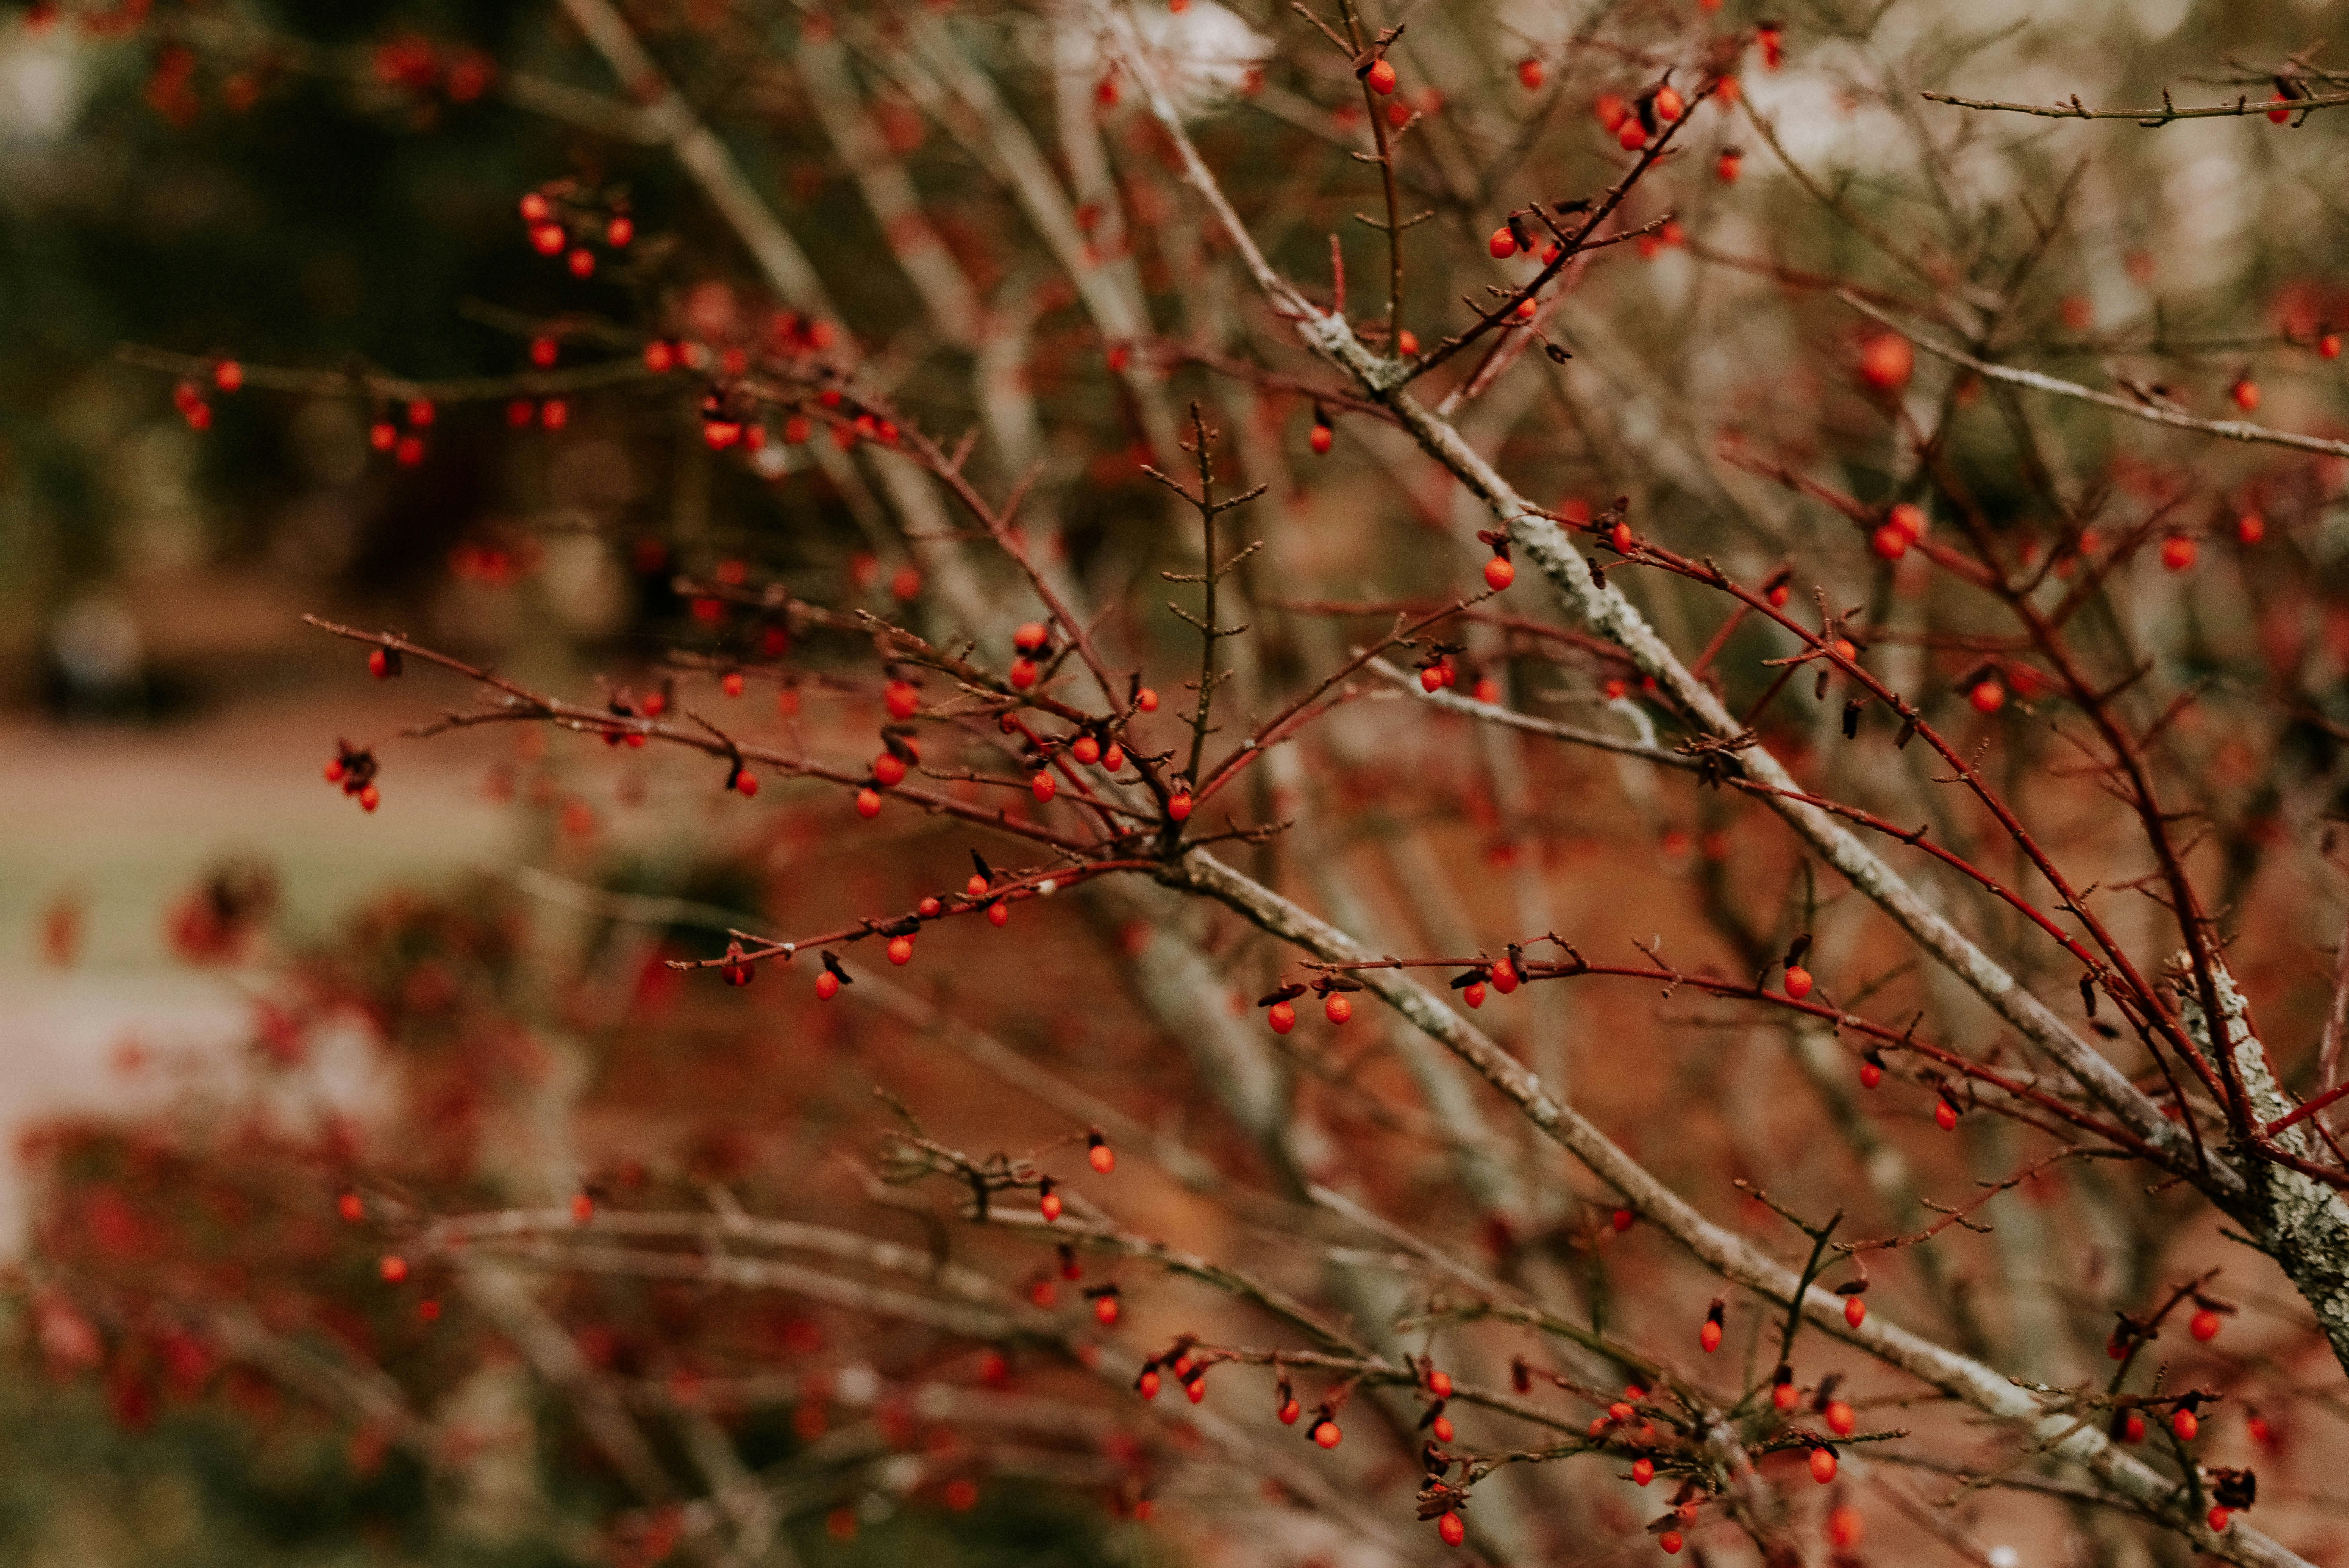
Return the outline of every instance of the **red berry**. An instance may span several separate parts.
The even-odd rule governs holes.
[[[1515,234],[1508,226],[1505,225],[1493,232],[1488,241],[1488,251],[1495,260],[1505,260],[1516,254],[1518,247]]]
[[[519,202],[520,215],[526,223],[543,223],[552,213],[552,204],[542,192],[533,191],[523,196]]]
[[[1782,1413],[1792,1411],[1799,1401],[1799,1391],[1791,1380],[1773,1385],[1772,1397],[1774,1408]]]
[[[1102,749],[1099,742],[1091,736],[1081,736],[1071,744],[1071,752],[1075,760],[1081,764],[1091,765],[1101,760]]]
[[[1638,1486],[1647,1487],[1652,1481],[1655,1471],[1652,1460],[1644,1455],[1634,1460],[1631,1467],[1631,1478]]]
[[[1617,130],[1619,146],[1627,150],[1639,150],[1646,145],[1647,134],[1640,120],[1634,115],[1624,118]]]
[[[357,799],[363,810],[370,813],[374,812],[379,805],[379,792],[376,785],[370,783],[364,786],[358,793]]]
[[[892,719],[902,721],[911,717],[918,705],[918,692],[911,684],[898,679],[890,683],[885,690],[885,702]]]
[[[2209,1527],[2214,1533],[2226,1532],[2230,1517],[2230,1511],[2222,1506],[2213,1505],[2206,1515]],[[2270,116],[2271,119],[2280,118],[2271,112]]]
[[[1814,988],[1814,980],[1809,972],[1799,965],[1787,965],[1783,983],[1785,994],[1792,999],[1800,1000],[1808,996]]]
[[[1945,1132],[1954,1130],[1959,1119],[1956,1108],[1946,1099],[1938,1099],[1935,1105],[1934,1119],[1938,1126]]]
[[[1864,1298],[1857,1294],[1847,1297],[1844,1309],[1844,1315],[1848,1326],[1856,1330],[1865,1322],[1868,1309]]]
[[[213,370],[214,386],[223,394],[232,394],[239,390],[243,385],[243,374],[241,365],[233,359],[224,359],[215,365]]]
[[[1486,996],[1486,988],[1483,982],[1473,982],[1463,989],[1461,995],[1463,1000],[1468,1007],[1473,1009],[1481,1007]]]
[[[1327,456],[1333,444],[1333,431],[1330,426],[1317,421],[1311,430],[1309,440],[1311,450],[1318,456]]]
[[[729,671],[721,677],[721,689],[729,698],[740,696],[744,688],[745,679],[740,671]]]
[[[1609,1223],[1616,1233],[1627,1233],[1636,1222],[1636,1212],[1629,1207],[1619,1207],[1612,1212]]]
[[[1723,1336],[1722,1326],[1718,1322],[1708,1319],[1700,1328],[1700,1344],[1702,1350],[1709,1354],[1717,1350]]]
[[[1089,1149],[1087,1157],[1089,1165],[1098,1173],[1105,1175],[1112,1173],[1115,1166],[1115,1153],[1106,1142],[1096,1142]]]
[[[631,219],[624,214],[613,218],[606,226],[605,236],[606,244],[615,249],[625,248],[631,243],[634,234],[634,226]]]
[[[1374,91],[1381,95],[1391,95],[1397,86],[1397,72],[1391,63],[1382,57],[1372,63],[1366,73],[1364,78]]]
[[[1007,926],[1009,916],[1009,911],[1008,903],[999,901],[988,906],[987,917],[990,924],[999,928]]]
[[[755,797],[761,786],[757,778],[747,767],[735,773],[734,785],[737,791],[746,799]],[[642,737],[631,737],[631,740],[640,740]]]
[[[1834,1399],[1828,1402],[1823,1415],[1831,1431],[1840,1437],[1849,1437],[1856,1428],[1856,1410],[1847,1401]]]
[[[1334,1449],[1342,1440],[1342,1434],[1336,1423],[1325,1416],[1315,1424],[1309,1434],[1317,1445],[1326,1449]]]
[[[559,223],[544,222],[533,227],[530,237],[533,246],[541,255],[553,256],[562,252],[567,241],[566,232]]]
[[[1986,715],[1997,712],[2004,703],[2006,694],[2002,684],[1995,678],[1984,678],[1976,684],[1968,694],[1970,703],[1979,712]]]
[[[1112,773],[1122,770],[1125,758],[1122,748],[1113,741],[1102,753],[1102,766]]]
[[[1486,562],[1483,570],[1485,579],[1489,587],[1496,592],[1506,589],[1514,582],[1515,571],[1513,562],[1504,557],[1495,556]]]
[[[1769,603],[1773,608],[1783,608],[1788,601],[1790,592],[1788,583],[1781,583],[1770,588],[1766,596]]]
[[[1037,680],[1039,672],[1038,666],[1033,660],[1023,656],[1013,659],[1009,667],[1009,683],[1015,689],[1024,691],[1032,687]]]
[[[337,1208],[340,1217],[347,1222],[357,1223],[364,1218],[364,1202],[360,1196],[354,1192],[347,1192],[340,1195],[337,1201]]]
[[[1423,691],[1432,694],[1441,689],[1448,684],[1445,676],[1445,666],[1442,662],[1422,667],[1419,677]]]
[[[2195,562],[2199,548],[2196,540],[2189,535],[2173,534],[2165,538],[2160,550],[2161,564],[2171,573],[2182,573],[2191,568]]]
[[[1599,95],[1593,101],[1593,112],[1605,129],[1610,132],[1616,132],[1632,113],[1630,104],[1619,95],[1611,93]]]
[[[2207,1307],[2195,1312],[2189,1323],[2189,1332],[2195,1340],[2207,1343],[2216,1337],[2220,1326],[2220,1314]]]
[[[911,937],[899,936],[891,940],[887,945],[886,952],[889,960],[893,965],[901,966],[910,962],[915,948]]]
[[[1268,1010],[1268,1022],[1276,1034],[1286,1035],[1293,1029],[1296,1019],[1295,1008],[1289,1003],[1282,1002],[1272,1005]]]
[[[541,368],[552,367],[556,364],[559,355],[559,343],[552,337],[540,336],[533,339],[529,346],[528,355],[532,364]]]
[[[1104,1326],[1114,1326],[1119,1319],[1120,1312],[1119,1298],[1112,1295],[1106,1295],[1094,1299],[1093,1309],[1097,1321]]]
[[[1040,769],[1030,777],[1030,789],[1036,800],[1041,803],[1048,803],[1054,798],[1057,791],[1057,784],[1052,775],[1048,771]]]
[[[1154,712],[1159,705],[1158,696],[1154,689],[1144,686],[1136,694],[1135,704],[1138,712]]]
[[[2141,1442],[2146,1435],[2146,1424],[2141,1413],[2132,1410],[2126,1414],[2123,1424],[2123,1441],[2131,1444]]]
[[[1827,1523],[1831,1544],[1839,1549],[1847,1550],[1857,1545],[1862,1538],[1863,1527],[1861,1517],[1856,1509],[1847,1504],[1837,1506],[1829,1512]]]
[[[854,799],[855,810],[860,816],[868,820],[877,817],[882,807],[882,799],[879,794],[870,788],[859,789]]]
[[[876,756],[872,766],[873,778],[884,787],[894,787],[902,781],[906,773],[906,764],[895,755],[885,751]]]
[[[1193,808],[1193,799],[1187,791],[1176,791],[1169,799],[1166,810],[1168,818],[1173,821],[1180,822],[1187,819]]]
[[[1658,119],[1666,123],[1676,121],[1684,110],[1684,101],[1675,89],[1666,86],[1659,88],[1653,99],[1653,108]]]
[[[1145,1399],[1154,1399],[1161,1387],[1162,1382],[1161,1375],[1155,1368],[1147,1368],[1141,1375],[1136,1384],[1137,1392]]]
[[[2264,518],[2257,512],[2247,512],[2239,517],[2237,524],[2237,535],[2240,543],[2247,547],[2256,545],[2263,540],[2265,529]]]
[[[399,1284],[408,1277],[409,1266],[405,1259],[398,1255],[386,1255],[379,1262],[378,1270],[381,1279],[387,1284]]]
[[[1545,66],[1539,58],[1530,57],[1520,62],[1517,67],[1517,77],[1522,86],[1528,91],[1538,91],[1544,84],[1546,77]]]
[[[1676,1554],[1682,1549],[1683,1538],[1678,1530],[1667,1530],[1661,1532],[1657,1538],[1660,1548],[1667,1554]]]
[[[1871,537],[1871,548],[1876,554],[1885,560],[1897,562],[1904,556],[1912,542],[1910,536],[1889,522],[1876,529]]]
[[[1445,1545],[1457,1548],[1464,1542],[1465,1535],[1464,1524],[1457,1511],[1447,1511],[1439,1517],[1437,1523],[1439,1536]]]
[[[420,462],[424,455],[425,446],[421,438],[413,434],[400,436],[393,449],[396,462],[403,466],[415,466]]]
[[[2238,378],[2230,388],[2230,397],[2240,409],[2247,413],[2254,411],[2260,407],[2261,393],[2257,384],[2245,376]]]
[[[1352,1007],[1350,1000],[1343,995],[1332,994],[1325,999],[1325,1018],[1333,1025],[1341,1025],[1349,1021],[1352,1015]]]
[[[2192,1441],[2199,1434],[2199,1419],[2191,1409],[2181,1408],[2175,1412],[2170,1423],[2171,1430],[2179,1441]]]
[[[1492,987],[1504,996],[1512,994],[1520,982],[1514,968],[1508,965],[1503,965],[1492,972]]]
[[[838,994],[840,987],[840,979],[827,969],[819,975],[816,981],[815,989],[820,1000],[829,1000]]]
[[[379,645],[371,649],[367,657],[367,665],[371,676],[378,679],[388,678],[395,673],[396,668],[388,651]]]
[[[1874,1062],[1864,1062],[1860,1073],[1860,1080],[1863,1088],[1873,1090],[1880,1084],[1884,1070]]]
[[[1837,1469],[1837,1456],[1831,1449],[1821,1447],[1812,1450],[1809,1459],[1809,1470],[1816,1481],[1823,1485],[1831,1482],[1835,1478]]]
[[[595,259],[591,252],[582,248],[573,250],[567,259],[568,269],[575,277],[585,278],[592,274],[595,266]]]
[[[1913,370],[1913,350],[1905,337],[1887,332],[1869,338],[1862,348],[1859,364],[1861,377],[1869,387],[1882,392],[1895,391],[1905,386]]]
[[[1040,1194],[1039,1203],[1040,1212],[1047,1221],[1057,1221],[1064,1211],[1064,1202],[1058,1192],[1048,1190]]]
[[[1742,155],[1735,149],[1723,151],[1717,160],[1716,167],[1717,178],[1723,183],[1735,183],[1739,178],[1742,167]]]
[[[1294,1397],[1287,1398],[1277,1412],[1278,1418],[1285,1425],[1293,1425],[1299,1418],[1302,1409]]]
[[[655,374],[664,374],[672,368],[677,360],[676,351],[669,343],[660,340],[655,340],[645,346],[643,358],[647,369]]]

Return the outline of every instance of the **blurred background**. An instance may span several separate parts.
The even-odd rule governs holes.
[[[665,148],[597,131],[565,88],[617,105],[611,73],[552,4],[140,4],[10,6],[0,23],[0,1256],[26,1259],[58,1149],[123,1150],[120,1128],[273,1091],[254,1013],[290,965],[341,974],[369,1027],[427,1005],[373,970],[422,938],[474,953],[511,923],[599,920],[581,891],[668,900],[646,952],[708,951],[712,918],[771,910],[776,878],[847,908],[887,874],[839,858],[818,824],[777,825],[750,849],[697,765],[651,758],[618,780],[490,727],[390,749],[381,810],[367,816],[318,777],[339,738],[373,745],[462,699],[452,683],[370,681],[358,652],[303,626],[303,614],[405,632],[557,690],[657,679],[678,645],[713,667],[753,655],[756,628],[697,622],[670,578],[734,565],[812,598],[936,614],[904,542],[798,451],[754,467],[708,451],[690,379],[633,370],[647,335],[722,337],[764,306],[757,265]],[[2343,430],[2338,366],[2275,346],[2349,318],[2338,263],[2349,213],[2334,116],[2284,129],[2260,117],[2167,127],[1961,119],[1916,90],[2096,103],[2222,100],[2294,52],[2335,66],[2345,10],[2327,0],[1989,0],[1725,5],[1444,1],[1409,8],[1412,79],[1441,83],[1432,157],[1477,163],[1529,124],[1515,62],[1544,54],[1562,107],[1517,151],[1558,190],[1588,185],[1608,151],[1586,129],[1591,93],[1652,75],[1636,46],[1785,21],[1787,64],[1744,86],[1805,175],[1882,225],[2028,224],[2073,181],[2066,241],[2014,342],[2073,375],[2169,335],[2158,374],[2200,413],[2255,370],[2274,423]],[[1687,178],[1671,198],[1689,241],[1594,274],[1571,391],[1588,422],[1505,452],[1545,494],[1636,495],[1689,554],[1754,552],[1753,512],[1722,506],[1707,432],[1739,420],[1810,440],[1778,400],[1820,374],[1800,353],[1849,329],[1721,285],[1723,255],[1864,273],[1869,263],[1740,120],[1700,136],[1703,168],[1737,147],[1739,183]],[[119,1378],[98,1388],[45,1375],[30,1356],[1,1384],[0,1562],[578,1560],[552,1530],[434,1533],[421,1474],[228,1438],[209,1408],[143,1412]],[[698,1],[644,8],[646,32],[801,242],[849,330],[947,438],[990,411],[961,380],[917,374],[960,357],[928,329],[793,66],[800,11]],[[1164,515],[1133,469],[1146,432],[1075,297],[905,95],[878,83],[873,113],[964,270],[1028,315],[1022,387],[1042,406],[1040,504],[1072,573],[1150,587]],[[1376,197],[1331,147],[1350,131],[1346,82],[1292,15],[1238,5],[1273,51],[1248,93],[1202,104],[1199,139],[1284,265],[1319,280],[1336,228],[1366,294],[1379,255],[1345,214]],[[1419,588],[1409,562],[1452,504],[1402,495],[1392,460],[1355,453],[1300,481],[1309,407],[1272,397],[1257,442],[1281,459],[1267,510],[1306,589],[1373,596]],[[995,1499],[984,1533],[904,1518],[870,1560],[1122,1561],[1156,1552],[1027,1497]],[[397,1098],[370,1047],[305,1023],[303,1126],[367,1122]],[[1050,15],[953,7],[1040,137],[1056,101]],[[632,219],[634,242],[594,247],[588,275],[533,251],[516,201],[562,181]],[[424,421],[369,376],[446,384],[527,375],[548,337],[560,370],[616,366],[552,418],[535,395],[449,403]],[[2212,488],[2260,486],[2323,568],[2349,546],[2327,489],[2219,453]],[[1207,309],[1163,263],[1196,232],[1155,184],[1124,191],[1166,329]],[[821,655],[789,681],[758,683],[750,697],[821,738],[864,720],[825,695]],[[615,1124],[659,1094],[603,1057],[585,1100]],[[722,1009],[661,1025],[665,1046],[774,1031]],[[537,978],[481,961],[510,1013],[567,1016]],[[1947,146],[1996,142],[1997,159],[1951,154],[1927,191],[1910,138],[1924,117]],[[1438,321],[1467,286],[1427,265],[1411,280],[1416,319]],[[1474,257],[1486,216],[1447,211],[1428,242]],[[76,1364],[71,1330],[23,1308],[51,1367]],[[1190,655],[1167,626],[1132,638],[1160,669]],[[1844,454],[1856,494],[1881,482],[1884,455]],[[1139,1056],[1089,1063],[1106,1087],[1152,1070]],[[1022,1037],[1047,1043],[1060,1026],[1040,1002]],[[378,449],[378,424],[419,446]]]

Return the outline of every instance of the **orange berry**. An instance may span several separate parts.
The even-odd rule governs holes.
[[[1837,1506],[1829,1512],[1827,1522],[1831,1544],[1842,1551],[1857,1545],[1863,1536],[1862,1518],[1856,1509],[1847,1504]]]
[[[910,962],[914,950],[912,938],[899,935],[889,942],[886,950],[887,956],[892,965],[901,966]]]
[[[1272,1005],[1268,1010],[1268,1022],[1276,1034],[1286,1035],[1293,1029],[1296,1018],[1295,1009],[1290,1003],[1282,1002]]]
[[[1039,803],[1049,803],[1057,794],[1057,782],[1049,771],[1040,769],[1032,775],[1030,782],[1031,793]]]
[[[1832,1399],[1828,1403],[1823,1414],[1830,1430],[1839,1437],[1849,1437],[1856,1428],[1856,1411],[1848,1402],[1839,1399]]]
[[[1483,569],[1483,575],[1489,587],[1495,592],[1506,589],[1514,582],[1515,569],[1513,562],[1500,556],[1494,556],[1486,562]]]
[[[347,1222],[357,1223],[364,1218],[365,1211],[363,1199],[357,1192],[347,1192],[339,1196],[337,1202],[337,1210],[341,1218]]]
[[[1975,685],[1968,694],[1970,703],[1977,711],[1986,715],[1997,712],[2006,699],[2004,686],[1996,678],[1985,678]]]
[[[1381,95],[1391,95],[1397,86],[1397,72],[1391,63],[1382,57],[1373,62],[1366,73],[1364,78],[1373,90]]]
[[[1719,1323],[1708,1319],[1700,1328],[1700,1346],[1705,1353],[1710,1354],[1717,1350],[1722,1341],[1723,1330]]]
[[[1166,810],[1168,818],[1173,821],[1180,822],[1187,819],[1193,808],[1193,799],[1187,791],[1178,791],[1169,798]]]
[[[2191,1441],[2199,1435],[2199,1420],[2193,1410],[2181,1408],[2175,1412],[2170,1423],[2171,1430],[2179,1441]]]
[[[1645,1456],[1634,1460],[1631,1469],[1631,1478],[1638,1486],[1646,1487],[1651,1483],[1654,1474],[1654,1466],[1652,1460]]]
[[[874,758],[872,767],[873,778],[884,787],[893,787],[903,781],[907,770],[905,763],[893,753],[885,751]]]
[[[1326,1449],[1334,1449],[1342,1440],[1342,1434],[1336,1423],[1326,1417],[1317,1422],[1309,1434],[1317,1445]]]
[[[1105,1175],[1112,1173],[1115,1166],[1115,1153],[1106,1142],[1095,1142],[1088,1149],[1088,1164],[1098,1173]]]
[[[1682,1549],[1683,1538],[1678,1530],[1665,1530],[1657,1536],[1658,1546],[1667,1554],[1676,1554]]]
[[[1630,104],[1618,94],[1608,93],[1600,95],[1593,100],[1593,112],[1605,129],[1610,132],[1617,131],[1632,112]]]
[[[2254,411],[2259,407],[2261,398],[2261,388],[2247,376],[2236,379],[2230,390],[2230,397],[2241,410],[2247,413]]]
[[[1104,1326],[1112,1326],[1117,1323],[1120,1314],[1119,1297],[1113,1295],[1103,1295],[1095,1299],[1093,1305],[1094,1315],[1099,1323]]]
[[[1959,1119],[1955,1107],[1946,1099],[1938,1099],[1935,1105],[1934,1117],[1937,1125],[1944,1131],[1954,1130]]]
[[[1816,1481],[1822,1485],[1829,1483],[1835,1479],[1837,1469],[1837,1456],[1831,1449],[1822,1447],[1813,1449],[1809,1458],[1809,1470]]]
[[[1891,523],[1888,522],[1875,530],[1871,537],[1871,548],[1875,554],[1889,562],[1897,562],[1904,556],[1913,541],[1910,535]]]
[[[1352,1015],[1352,1005],[1345,995],[1332,993],[1325,999],[1325,1018],[1333,1025],[1341,1025],[1349,1021]]]
[[[1506,260],[1516,254],[1518,248],[1516,237],[1509,226],[1505,225],[1493,232],[1488,240],[1488,251],[1495,260]]]
[[[1658,119],[1665,123],[1671,123],[1680,118],[1685,108],[1684,101],[1677,91],[1668,85],[1658,89],[1653,100],[1653,108]]]
[[[1868,1309],[1864,1298],[1857,1294],[1845,1298],[1844,1315],[1847,1323],[1853,1329],[1859,1328],[1865,1320]]]
[[[1806,969],[1798,965],[1786,967],[1783,982],[1785,994],[1791,998],[1800,1000],[1809,996],[1814,985],[1813,977]]]
[[[877,817],[881,810],[882,797],[869,787],[859,790],[854,799],[855,809],[860,817],[870,820]]]

